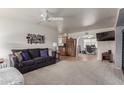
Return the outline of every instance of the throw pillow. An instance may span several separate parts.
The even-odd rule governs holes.
[[[20,52],[15,52],[15,55],[20,63],[21,61],[22,63],[23,59],[21,54],[22,54],[21,50]]]
[[[22,52],[23,61],[31,60],[31,57],[30,57],[28,52],[26,51],[24,52]]]
[[[43,57],[48,57],[49,55],[48,54],[48,50],[46,49],[42,50],[40,50],[40,56]]]

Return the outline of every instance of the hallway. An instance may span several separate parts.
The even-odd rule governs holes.
[[[82,54],[78,54],[78,58],[82,61],[96,61],[97,60],[97,56],[95,55]]]

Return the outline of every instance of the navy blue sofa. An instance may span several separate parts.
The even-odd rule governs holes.
[[[11,56],[13,60],[14,62],[14,67],[16,68],[23,74],[30,71],[40,68],[46,66],[56,63],[56,56],[55,55],[57,55],[53,52],[52,54],[55,54],[51,56],[49,56],[49,53],[47,57],[41,57],[40,55],[40,51],[44,50],[48,50],[49,52],[48,48],[43,48],[45,49],[36,48],[38,49],[13,49],[12,52],[13,54],[11,55],[14,55],[15,52],[19,52],[19,51],[23,52],[28,51],[29,54],[31,58],[31,60],[23,61],[22,60],[21,65],[16,56],[12,56],[14,57]]]

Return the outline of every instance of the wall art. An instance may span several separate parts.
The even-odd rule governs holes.
[[[29,44],[41,44],[45,43],[45,36],[44,35],[36,34],[32,34],[28,33],[26,37],[28,45]]]

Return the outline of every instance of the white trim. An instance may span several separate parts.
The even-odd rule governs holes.
[[[118,9],[116,17],[116,21],[115,22],[114,27],[115,29],[118,21],[120,9]]]

